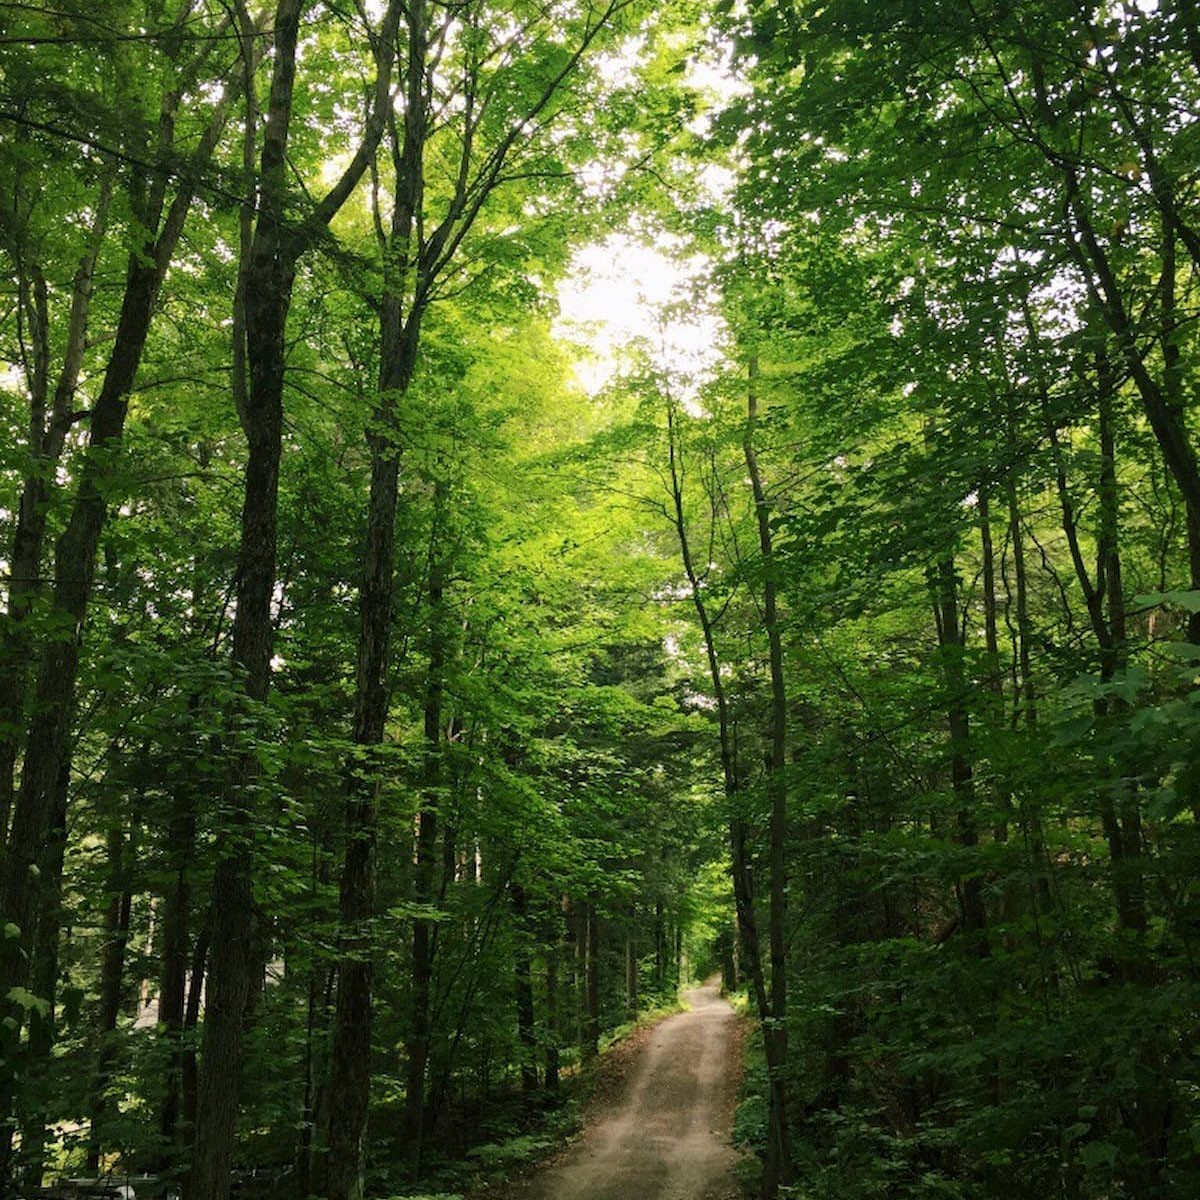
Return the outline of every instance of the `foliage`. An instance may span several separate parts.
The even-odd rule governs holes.
[[[354,1085],[370,1115],[360,1177],[373,1195],[466,1185],[538,1155],[572,1122],[571,1083],[614,1036],[677,1003],[680,983],[720,972],[760,1021],[734,1134],[764,1155],[763,1191],[836,1200],[943,1196],[1174,1200],[1200,1188],[1196,941],[1200,909],[1200,483],[1196,439],[1200,27],[1190,4],[863,0],[439,6],[61,0],[53,9],[13,5],[0,42],[0,357],[0,515],[6,523],[0,661],[0,1182],[112,1168],[186,1180],[213,1122],[198,1080],[227,1047],[240,1063],[232,1168],[324,1196],[343,1114],[338,1038],[354,978],[371,1019]],[[590,395],[554,316],[575,252],[617,230],[672,254],[694,282],[619,352],[624,369]],[[247,310],[267,297],[282,315],[278,500],[262,501],[259,340],[246,338]],[[233,644],[251,546],[269,560],[257,683]],[[217,1047],[202,985],[245,951],[245,1017]],[[707,369],[665,352],[672,326],[702,312],[715,342]],[[290,17],[299,36],[286,141],[280,44]],[[247,873],[240,920],[224,923],[232,862]],[[396,63],[375,120],[367,96],[394,51]],[[384,650],[363,615],[380,594]],[[394,515],[379,512],[394,468]]]

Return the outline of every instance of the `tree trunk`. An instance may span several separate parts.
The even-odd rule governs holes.
[[[194,942],[193,947],[183,1028],[185,1036],[181,1070],[182,1116],[181,1142],[188,1145],[194,1132],[197,1117],[199,1082],[198,1057],[193,1037],[199,1022],[202,1000],[204,996],[211,936],[211,909]]]
[[[515,994],[522,1091],[527,1098],[536,1093],[538,1087],[537,1058],[537,1043],[529,943],[530,935],[526,894],[522,886],[514,882],[509,889],[516,921],[516,942],[514,956]]]
[[[129,396],[143,352],[156,299],[184,227],[198,174],[210,159],[224,129],[232,86],[216,106],[169,207],[165,205],[165,175],[153,182],[142,178],[134,182],[133,210],[145,238],[130,257],[113,347],[90,417],[88,444],[70,517],[56,545],[51,620],[69,634],[46,643],[38,668],[33,713],[26,741],[20,788],[16,796],[7,852],[0,878],[0,920],[21,932],[0,942],[0,995],[6,996],[22,982],[35,917],[32,867],[39,859],[60,788],[65,788],[71,762],[71,731],[82,635],[94,581],[97,551],[108,513],[107,495],[122,441]],[[10,1002],[0,1041],[0,1056],[10,1060],[24,1014]],[[173,123],[165,116],[178,97],[172,91],[164,101],[164,120],[159,124],[169,138]],[[0,1090],[0,1124],[6,1123],[12,1100]],[[7,1185],[7,1161],[0,1163],[0,1189]],[[41,886],[58,888],[60,881],[42,879]]]
[[[568,916],[569,938],[573,946],[572,965],[572,992],[573,1010],[571,1020],[575,1040],[579,1048],[581,1060],[586,1059],[587,1053],[586,1029],[587,1015],[586,981],[587,977],[587,932],[586,905],[577,902],[572,904]]]
[[[631,1018],[636,1018],[639,1006],[638,983],[638,963],[636,925],[636,906],[632,906],[629,916],[629,925],[627,929],[625,943],[625,983],[627,1012]]]
[[[0,996],[20,982],[31,924],[30,865],[36,861],[61,770],[70,772],[69,740],[82,635],[94,581],[97,551],[108,513],[107,492],[122,441],[128,402],[149,331],[154,305],[185,224],[193,194],[193,181],[210,159],[227,122],[228,103],[236,89],[230,86],[217,104],[170,205],[164,203],[165,176],[154,184],[141,177],[130,187],[136,223],[145,231],[144,239],[130,257],[113,346],[90,416],[88,443],[70,516],[56,546],[51,620],[70,634],[47,642],[38,667],[33,716],[28,729],[20,788],[15,801],[9,847],[0,879],[0,917],[23,932],[0,943]],[[173,93],[164,100],[164,111],[177,100]]]
[[[118,1047],[114,1039],[122,1000],[124,966],[131,914],[132,894],[128,878],[129,866],[125,834],[116,824],[108,831],[109,897],[104,920],[104,940],[99,1001],[97,1011],[97,1063],[91,1091],[90,1122],[86,1167],[90,1175],[99,1171],[105,1131],[104,1126],[108,1105],[108,1092],[117,1058]]]
[[[46,837],[38,865],[40,870],[37,904],[38,913],[30,980],[31,990],[48,1007],[31,1011],[27,1049],[26,1111],[21,1124],[21,1159],[23,1166],[23,1181],[34,1187],[40,1187],[44,1171],[47,1124],[53,1072],[52,1055],[55,1033],[62,894],[62,876],[67,834],[67,769],[64,765],[59,775]]]
[[[107,511],[105,483],[112,470],[113,451],[123,432],[127,399],[146,338],[159,279],[158,270],[135,259],[131,264],[115,345],[90,422],[89,451],[82,468],[76,503],[55,551],[54,621],[72,634],[49,641],[42,657],[21,777],[0,885],[0,913],[5,923],[16,927],[21,934],[0,941],[0,996],[22,983],[35,918],[33,874],[30,869],[39,859],[55,800],[70,765],[70,737],[82,629],[92,589],[98,546]],[[10,1013],[20,1026],[20,1009]],[[153,254],[153,244],[144,251]]]
[[[1010,541],[1012,546],[1014,578],[1014,594],[1016,613],[1018,676],[1013,698],[1013,727],[1017,728],[1022,716],[1027,727],[1034,728],[1037,722],[1037,694],[1031,666],[1031,647],[1032,629],[1029,615],[1028,596],[1028,580],[1024,550],[1024,538],[1015,482],[1010,475],[1006,485]]]
[[[164,1147],[160,1169],[167,1169],[177,1158],[183,1059],[182,1037],[184,1025],[189,952],[191,882],[197,822],[195,785],[190,779],[182,779],[174,790],[168,826],[166,851],[167,867],[173,878],[164,898],[162,922],[162,944],[158,1020],[159,1029],[168,1046],[168,1076],[159,1115],[159,1125]]]
[[[989,492],[986,486],[980,486],[978,493],[978,511],[981,545],[985,638],[987,657],[987,675],[985,685],[993,700],[988,710],[990,723],[1002,727],[1004,715],[1003,688],[1003,674],[1000,663],[996,577],[996,563],[992,527]],[[1010,796],[1002,791],[997,797],[998,812],[993,828],[993,836],[998,843],[1008,841],[1012,805]]]
[[[779,1064],[777,1057],[780,1048],[778,1039],[770,1035],[772,1013],[763,966],[754,899],[745,821],[739,811],[739,782],[728,701],[716,645],[715,628],[704,597],[701,579],[693,558],[684,507],[682,454],[676,405],[669,397],[667,405],[669,472],[673,522],[694,609],[702,631],[711,685],[716,702],[724,792],[729,812],[730,864],[738,929],[747,973],[756,1004],[769,1072]],[[772,1115],[768,1146],[769,1163],[764,1172],[764,1197],[772,1196],[789,1169],[781,1164],[785,1156],[791,1161],[786,1141],[786,1090],[782,1070],[773,1071],[768,1098],[770,1108],[780,1115]],[[656,964],[661,974],[661,952],[656,945]],[[657,910],[661,931],[661,901]]]
[[[424,720],[425,757],[423,786],[418,807],[412,899],[419,906],[431,906],[435,899],[434,874],[438,859],[437,846],[442,759],[441,735],[447,644],[443,571],[440,542],[447,498],[446,482],[440,477],[435,484],[434,525],[432,533],[429,591],[429,660]],[[412,924],[412,975],[407,1045],[408,1061],[404,1121],[405,1141],[413,1177],[419,1176],[425,1125],[425,1096],[426,1072],[430,1049],[430,1002],[435,944],[433,921],[417,917]]]
[[[384,288],[380,310],[380,378],[373,424],[368,436],[371,464],[366,543],[359,595],[359,621],[353,742],[367,752],[352,755],[346,770],[346,851],[339,891],[343,952],[338,964],[332,1076],[330,1082],[331,1119],[327,1187],[329,1200],[359,1200],[362,1193],[363,1144],[369,1105],[373,967],[370,928],[375,911],[378,804],[383,775],[376,748],[383,744],[389,706],[389,671],[395,567],[395,535],[400,457],[396,418],[415,366],[423,308],[414,308],[405,320],[404,304],[415,209],[421,189],[426,121],[426,22],[424,0],[415,0],[408,8],[409,39],[404,144],[392,148],[398,167],[390,236],[380,236],[384,267]]]
[[[654,968],[655,990],[661,994],[665,989],[665,946],[664,905],[660,895],[655,901],[654,944]]]
[[[306,1031],[304,1061],[304,1086],[299,1129],[294,1162],[298,1200],[306,1200],[318,1189],[325,1190],[318,1181],[315,1160],[322,1092],[327,1093],[328,1089],[317,1082],[317,1034],[327,1021],[333,974],[319,960],[311,965],[306,1002]]]
[[[594,901],[589,901],[585,907],[584,914],[586,925],[585,1016],[583,1036],[584,1059],[595,1059],[599,1053],[600,1023],[600,972],[599,963],[600,941],[600,924]]]
[[[1147,366],[1137,342],[1137,333],[1116,273],[1091,220],[1077,166],[1067,157],[1057,161],[1066,183],[1067,208],[1073,227],[1068,231],[1067,246],[1084,276],[1092,301],[1109,326],[1128,372],[1134,383],[1166,466],[1176,483],[1192,518],[1200,524],[1200,467],[1183,419]],[[1040,104],[1048,109],[1043,88],[1038,84]]]
[[[46,327],[45,280],[38,271],[43,302],[33,305],[38,310],[36,335],[44,368],[30,381],[31,409],[29,440],[32,462],[23,480],[10,558],[7,612],[0,638],[0,661],[5,665],[0,675],[0,846],[5,842],[15,794],[15,771],[33,647],[27,619],[36,596],[42,591],[41,575],[52,475],[60,459],[73,418],[72,411],[86,347],[94,273],[107,226],[114,173],[108,172],[103,179],[88,242],[73,279],[72,300],[62,361],[52,400],[47,408],[49,381],[49,331]]]
[[[556,933],[546,951],[545,1000],[545,1088],[548,1093],[557,1094],[560,1084],[560,1059],[559,1040],[561,1035],[560,1024],[561,1020],[558,991],[559,987],[559,960],[562,947],[561,939]]]
[[[1164,232],[1163,267],[1159,290],[1162,297],[1163,312],[1159,339],[1163,357],[1163,393],[1173,421],[1186,431],[1186,400],[1184,390],[1184,365],[1180,342],[1180,324],[1177,308],[1177,279],[1175,238],[1169,226]],[[1186,532],[1190,590],[1200,590],[1200,509],[1189,503],[1186,507]],[[1188,614],[1187,637],[1192,644],[1200,644],[1200,611]],[[1112,379],[1101,383],[1101,392],[1112,387]],[[1101,365],[1107,374],[1111,374],[1105,363]],[[1111,412],[1108,423],[1111,436]]]
[[[389,2],[379,30],[373,98],[363,142],[338,181],[299,225],[288,218],[288,155],[300,20],[309,0],[279,0],[275,11],[272,77],[261,150],[259,215],[244,276],[246,388],[241,416],[248,445],[235,595],[232,659],[240,673],[253,727],[269,692],[274,629],[271,606],[276,584],[277,518],[286,352],[286,326],[298,260],[351,195],[373,155],[385,124],[400,4]],[[222,855],[214,874],[210,959],[192,1167],[185,1190],[188,1200],[228,1200],[242,1052],[243,1026],[255,981],[256,956],[252,842],[256,798],[262,782],[254,734],[242,732],[232,751],[233,759],[223,798],[227,818]]]
[[[995,557],[991,523],[990,498],[986,487],[980,487],[978,495],[978,513],[981,543],[985,636],[985,645],[988,657],[988,669],[987,688],[999,699],[1002,694],[1002,677],[1000,665]]]
[[[959,844],[970,849],[978,845],[978,832],[975,816],[975,785],[970,740],[970,720],[967,704],[967,683],[963,666],[964,645],[959,620],[956,577],[953,557],[948,551],[937,563],[934,576],[936,625],[942,661],[947,704],[947,721],[951,750],[951,785],[957,806],[956,820]],[[958,886],[962,930],[976,939],[976,947],[981,954],[987,954],[986,929],[987,922],[980,874],[972,871]]]
[[[757,426],[756,359],[751,357],[743,450],[752,489],[763,571],[763,624],[768,637],[770,688],[770,750],[767,789],[770,805],[769,859],[770,871],[770,1013],[768,1065],[771,1091],[769,1139],[763,1186],[763,1197],[774,1197],[779,1187],[790,1184],[792,1175],[784,1082],[787,1060],[786,862],[787,802],[786,774],[787,704],[770,511],[753,441]]]

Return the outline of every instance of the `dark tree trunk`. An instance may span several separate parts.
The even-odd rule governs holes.
[[[662,897],[656,897],[655,904],[654,937],[654,952],[655,988],[657,992],[662,993],[665,989],[665,942],[664,909]]]
[[[81,639],[95,576],[97,551],[108,513],[107,494],[122,440],[129,397],[146,342],[156,299],[182,232],[192,200],[194,179],[211,157],[225,126],[232,88],[227,88],[225,98],[217,105],[169,207],[164,204],[165,177],[154,184],[139,178],[132,187],[133,211],[147,236],[130,257],[112,350],[90,415],[88,445],[71,514],[55,548],[52,620],[71,635],[48,641],[39,663],[32,718],[26,742],[20,789],[16,796],[8,850],[0,880],[0,917],[23,932],[0,943],[0,996],[21,980],[32,916],[29,866],[37,860],[60,773],[70,769],[70,740]],[[164,104],[164,111],[177,99],[173,93]]]
[[[448,496],[444,479],[435,483],[435,507],[429,587],[429,659],[424,721],[425,755],[423,786],[418,809],[412,898],[417,905],[428,906],[434,902],[442,757],[441,739],[447,630],[440,539]],[[407,1048],[408,1060],[404,1123],[405,1141],[414,1178],[419,1176],[425,1127],[425,1087],[431,1035],[431,990],[435,944],[433,922],[419,917],[413,921],[412,948],[412,974]]]
[[[1164,232],[1163,269],[1159,287],[1163,310],[1159,340],[1163,358],[1163,394],[1173,422],[1186,431],[1187,422],[1184,371],[1179,314],[1177,310],[1177,274],[1175,237],[1169,225]],[[1189,588],[1200,591],[1200,508],[1189,503],[1186,507],[1186,534],[1189,570]],[[1191,643],[1200,645],[1200,612],[1193,612],[1188,615],[1187,636]],[[1111,378],[1101,380],[1101,391],[1104,395],[1113,388]],[[1101,362],[1101,369],[1105,376],[1112,376],[1106,362]],[[1111,411],[1108,424],[1111,443]],[[1111,410],[1111,398],[1107,402]]]
[[[524,887],[514,882],[509,889],[516,921],[516,942],[514,956],[515,995],[522,1089],[526,1097],[532,1096],[538,1089],[537,1056],[537,1043],[529,943],[530,935],[527,900]]]
[[[209,948],[211,936],[211,916],[210,912],[193,945],[187,999],[184,1017],[184,1031],[181,1078],[181,1091],[182,1125],[180,1141],[185,1145],[189,1144],[197,1120],[199,1080],[198,1057],[194,1039],[199,1020],[207,973]]]
[[[112,470],[112,453],[123,432],[127,400],[146,337],[159,280],[158,268],[135,259],[131,265],[113,353],[92,413],[88,454],[82,469],[77,497],[68,525],[58,541],[55,559],[54,617],[72,636],[50,640],[41,660],[22,773],[0,885],[0,910],[6,923],[16,926],[22,934],[0,941],[0,995],[23,982],[24,962],[35,917],[32,865],[37,863],[62,775],[70,770],[69,743],[82,629],[93,584],[99,541],[107,511],[105,483]],[[153,244],[143,252],[154,254]]]
[[[586,905],[576,901],[571,907],[568,917],[568,925],[573,945],[572,970],[573,980],[573,1002],[572,1025],[581,1059],[587,1058],[586,1028],[587,1024],[587,928]]]
[[[86,1164],[89,1174],[98,1172],[104,1141],[104,1128],[108,1107],[108,1092],[117,1058],[118,1047],[114,1038],[122,1000],[124,967],[132,904],[132,892],[129,881],[129,859],[124,832],[117,824],[108,832],[109,895],[105,913],[100,992],[96,1021],[98,1051],[96,1069],[92,1084],[90,1107],[90,1126]]]
[[[153,182],[140,178],[133,187],[133,210],[147,236],[130,258],[112,351],[90,415],[88,445],[72,510],[56,546],[51,619],[70,634],[50,640],[41,654],[19,788],[15,801],[7,853],[0,876],[0,920],[21,932],[0,942],[0,996],[23,982],[35,916],[35,884],[30,868],[40,858],[60,789],[65,789],[71,766],[71,732],[82,635],[93,586],[98,548],[108,513],[107,496],[122,440],[129,397],[142,356],[157,295],[181,235],[190,207],[196,175],[208,163],[224,129],[230,88],[219,102],[169,206],[165,205],[165,175]],[[24,1014],[10,1002],[0,1041],[0,1057],[11,1058]],[[165,154],[174,123],[167,117],[178,97],[172,92],[164,102]],[[11,1089],[0,1089],[0,1124],[6,1125],[11,1108]],[[8,1157],[0,1149],[0,1189],[7,1185]],[[53,891],[62,881],[42,878],[37,885]]]
[[[1093,303],[1108,325],[1125,366],[1135,386],[1165,464],[1176,483],[1193,520],[1200,524],[1200,467],[1185,422],[1164,387],[1152,375],[1138,344],[1137,330],[1117,274],[1092,221],[1078,167],[1070,158],[1062,157],[1056,163],[1065,180],[1068,215],[1072,226],[1068,231],[1068,248],[1084,276]],[[1047,112],[1050,107],[1037,73],[1033,72],[1040,107]]]
[[[629,913],[629,925],[626,933],[625,946],[625,975],[626,1007],[630,1017],[636,1017],[639,1009],[638,968],[636,910],[634,906]]]
[[[285,210],[289,189],[287,156],[294,96],[299,25],[308,0],[279,0],[275,11],[272,77],[261,151],[259,212],[241,287],[245,310],[245,357],[249,379],[240,413],[248,445],[236,583],[232,657],[240,673],[253,727],[269,692],[274,628],[271,607],[276,581],[277,519],[286,347],[285,336],[297,261],[350,196],[373,156],[385,123],[399,4],[389,3],[379,34],[373,102],[362,144],[337,183],[302,223],[290,221]],[[210,959],[192,1167],[184,1191],[189,1200],[228,1200],[245,1018],[261,963],[256,945],[252,846],[255,799],[262,782],[254,736],[243,733],[232,749],[233,759],[223,798],[226,815],[222,855],[214,874]]]
[[[1125,666],[1127,633],[1119,538],[1119,493],[1116,476],[1116,451],[1112,409],[1112,377],[1106,364],[1100,363],[1099,424],[1101,463],[1098,491],[1100,502],[1100,531],[1098,553],[1097,589],[1103,604],[1089,605],[1093,626],[1101,652],[1101,679],[1111,679]],[[1140,811],[1136,797],[1129,788],[1121,803],[1116,802],[1108,789],[1101,789],[1100,814],[1111,861],[1114,902],[1120,927],[1140,937],[1148,927],[1144,892]],[[1111,707],[1103,700],[1097,704],[1097,715],[1103,717]]]
[[[585,908],[586,935],[585,1006],[585,1016],[583,1036],[584,1058],[589,1059],[597,1058],[599,1051],[600,1023],[600,969],[599,965],[600,943],[600,923],[594,902],[589,901]]]
[[[395,575],[395,530],[401,449],[396,424],[399,406],[412,379],[420,333],[422,311],[404,312],[406,271],[421,170],[425,129],[425,15],[419,0],[409,10],[409,63],[404,146],[392,148],[400,167],[390,235],[381,247],[385,264],[385,286],[380,309],[381,369],[373,426],[369,434],[371,465],[366,542],[359,596],[359,624],[353,741],[367,753],[353,756],[347,768],[346,849],[340,888],[340,912],[345,950],[339,962],[332,1076],[330,1083],[331,1119],[327,1187],[329,1200],[359,1200],[362,1187],[362,1151],[370,1089],[370,1052],[373,969],[369,931],[375,908],[375,852],[382,765],[374,756],[383,742],[389,706],[389,667]]]
[[[1029,615],[1028,594],[1028,579],[1024,550],[1024,536],[1015,482],[1010,476],[1006,485],[1010,542],[1012,546],[1017,639],[1017,681],[1014,693],[1013,728],[1017,726],[1023,718],[1026,725],[1033,729],[1037,722],[1037,693],[1031,665],[1032,628]]]
[[[305,1200],[312,1195],[325,1192],[326,1154],[322,1153],[319,1132],[328,1126],[322,1119],[328,1111],[329,1084],[323,1055],[324,1035],[331,1022],[335,1006],[334,991],[337,975],[336,965],[330,966],[322,956],[314,955],[310,962],[306,1002],[306,1029],[304,1059],[304,1087],[294,1161],[297,1199]],[[318,820],[313,831],[311,879],[312,895],[317,896],[330,883],[331,821]]]
[[[787,806],[786,774],[787,704],[775,566],[769,506],[753,443],[757,425],[756,360],[751,358],[743,450],[752,489],[763,569],[763,624],[768,637],[770,688],[770,751],[767,788],[770,805],[769,857],[770,873],[770,1026],[765,1036],[770,1045],[768,1055],[771,1095],[769,1137],[763,1184],[763,1197],[773,1197],[780,1187],[791,1183],[792,1170],[783,1075],[787,1064],[786,860]]]
[[[716,701],[724,791],[729,814],[730,864],[739,937],[758,1016],[769,1070],[783,1067],[776,1057],[780,1048],[778,1040],[769,1034],[773,1014],[763,963],[754,900],[746,824],[740,812],[740,790],[732,724],[726,690],[716,646],[716,633],[692,553],[684,507],[681,446],[675,402],[667,401],[669,472],[673,521],[691,597],[703,635],[710,682]],[[786,1093],[782,1070],[774,1069],[768,1095],[769,1107],[780,1115],[770,1117],[768,1153],[773,1159],[764,1173],[764,1196],[771,1195],[788,1169],[780,1165],[779,1160],[786,1152]],[[656,965],[660,971],[665,949],[659,942]],[[661,905],[658,910],[661,931]]]
[[[548,1093],[557,1093],[560,1085],[560,1051],[559,1047],[561,1018],[559,1000],[559,962],[562,944],[557,934],[546,950],[545,999],[545,1088]]]
[[[967,848],[977,847],[979,839],[975,808],[976,798],[968,705],[969,695],[965,667],[965,633],[960,622],[957,577],[953,544],[946,544],[929,570],[929,583],[941,662],[950,748],[951,785],[957,808],[956,821],[958,843]],[[981,875],[973,871],[958,882],[957,889],[962,929],[973,939],[973,948],[983,955],[989,953],[986,932],[987,920]],[[933,447],[936,435],[935,423],[931,417],[925,426],[926,447]]]
[[[317,1132],[320,1127],[321,1101],[328,1093],[328,1087],[318,1082],[317,1032],[326,1025],[332,992],[333,973],[320,963],[314,963],[310,972],[307,998],[306,1031],[304,1062],[304,1090],[294,1164],[299,1200],[307,1200],[321,1185],[317,1168]]]
[[[988,657],[988,677],[986,682],[989,690],[999,699],[1002,694],[1002,678],[1000,663],[996,577],[996,562],[993,541],[989,493],[985,487],[981,487],[978,494],[978,511],[981,541],[983,595],[984,605],[985,645]]]
[[[953,557],[948,553],[937,563],[934,580],[936,625],[942,662],[951,758],[951,784],[957,807],[956,823],[959,843],[968,848],[978,846],[978,831],[975,816],[975,790],[966,681],[963,658],[965,650],[959,620],[956,576]],[[977,950],[987,953],[986,930],[987,921],[980,874],[973,872],[957,885],[963,930],[977,939]]]
[[[210,969],[206,1001],[194,1153],[188,1193],[192,1200],[227,1200],[242,1053],[242,1028],[253,984],[255,919],[252,883],[252,849],[254,802],[262,775],[252,738],[234,749],[235,760],[223,799],[226,822],[221,841],[224,852],[214,874]],[[233,630],[233,661],[243,673],[245,694],[252,711],[267,700],[273,637],[271,602],[275,584],[277,500],[282,424],[284,326],[293,277],[291,263],[280,264],[272,259],[258,263],[252,277],[248,315],[248,343],[258,349],[251,355],[251,383],[247,408],[248,454],[236,590],[237,604]],[[289,54],[277,47],[277,64]]]
[[[37,922],[30,982],[31,990],[49,1007],[31,1012],[27,1045],[26,1112],[21,1123],[21,1154],[24,1180],[34,1187],[40,1186],[44,1171],[48,1112],[53,1079],[52,1053],[55,1033],[62,896],[62,876],[67,834],[67,769],[65,764],[60,773],[49,818],[49,826],[38,865]]]
[[[987,678],[984,682],[993,702],[986,709],[990,722],[997,727],[1002,726],[1004,718],[1003,677],[999,647],[999,629],[996,581],[996,562],[994,546],[989,492],[986,486],[981,486],[978,493],[978,511],[981,545],[985,640],[987,656]],[[993,826],[993,836],[997,842],[1007,842],[1012,807],[1011,798],[1005,791],[997,796],[998,813]]]
[[[164,1146],[164,1159],[159,1169],[167,1169],[178,1156],[177,1142],[179,1121],[183,1058],[182,1035],[184,1026],[189,950],[189,934],[191,895],[191,876],[196,834],[196,787],[190,779],[183,779],[175,790],[168,824],[166,858],[172,881],[165,895],[162,911],[162,943],[158,1022],[159,1028],[168,1045],[168,1076],[159,1115],[159,1126]]]
[[[35,289],[42,301],[34,303],[36,354],[43,364],[30,381],[31,409],[29,444],[32,461],[23,481],[10,557],[7,614],[0,637],[0,661],[5,665],[0,675],[0,845],[6,840],[15,792],[15,775],[33,646],[27,619],[36,596],[42,591],[41,574],[53,472],[60,459],[73,418],[72,411],[86,347],[94,272],[107,225],[113,178],[109,172],[102,183],[88,245],[76,269],[63,358],[52,400],[48,397],[50,351],[45,299],[46,282],[39,269]]]

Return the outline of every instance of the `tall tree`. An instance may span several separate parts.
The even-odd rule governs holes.
[[[248,380],[240,415],[248,446],[235,593],[232,656],[252,711],[266,701],[270,683],[273,634],[271,607],[276,588],[277,511],[286,364],[286,327],[298,261],[314,245],[359,184],[386,129],[401,4],[393,0],[386,7],[371,40],[374,74],[362,140],[337,182],[309,211],[295,217],[288,208],[288,149],[294,116],[300,23],[309,6],[302,0],[280,0],[274,15],[272,72],[261,151],[257,213],[241,286],[245,307],[245,360]],[[260,772],[256,747],[234,741],[230,774],[223,800],[229,845],[217,865],[213,888],[212,932],[193,1159],[186,1192],[194,1200],[223,1200],[228,1196],[244,1024],[254,970],[253,825]]]

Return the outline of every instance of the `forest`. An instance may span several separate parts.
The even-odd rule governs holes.
[[[0,1195],[359,1200],[466,1195],[565,1140],[598,1064],[635,1023],[678,1009],[681,986],[719,975],[748,1032],[736,1117],[740,1188],[765,1200],[1191,1200],[1200,1186],[1200,3],[1182,0],[0,0]]]

